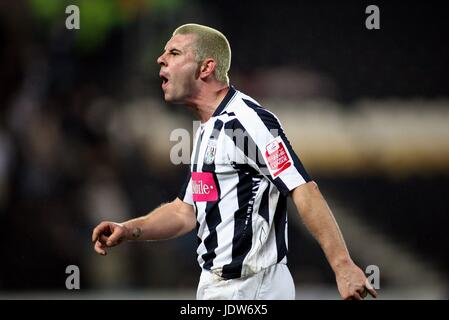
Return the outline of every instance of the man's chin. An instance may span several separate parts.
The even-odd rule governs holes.
[[[169,103],[172,103],[173,99],[170,95],[164,92],[164,100]]]
[[[165,102],[173,104],[183,104],[183,100],[182,102],[179,98],[178,100],[177,98],[167,94],[164,94],[164,98]]]

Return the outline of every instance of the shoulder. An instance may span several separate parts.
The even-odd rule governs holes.
[[[271,111],[262,106],[258,101],[251,97],[239,91],[237,91],[227,111],[233,115],[238,122],[242,123],[246,127],[258,127],[263,126],[269,129],[276,128],[280,128],[280,122],[277,116]]]

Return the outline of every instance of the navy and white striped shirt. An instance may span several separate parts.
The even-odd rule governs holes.
[[[190,173],[179,195],[180,199],[194,206],[197,218],[198,253],[198,262],[203,269],[210,270],[224,279],[240,278],[254,274],[277,263],[287,263],[287,196],[294,188],[311,180],[287,139],[278,119],[274,114],[261,107],[255,100],[231,87],[229,91],[210,119],[201,125],[196,134],[191,160]]]

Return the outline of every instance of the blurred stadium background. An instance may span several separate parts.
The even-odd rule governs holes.
[[[228,36],[233,50],[231,81],[237,88],[255,97],[264,105],[279,115],[294,146],[309,172],[319,184],[341,226],[354,260],[362,266],[377,265],[380,269],[380,297],[384,299],[447,299],[449,295],[448,223],[449,218],[449,78],[448,11],[437,1],[405,3],[376,1],[274,2],[182,0],[20,0],[0,2],[0,299],[26,298],[193,299],[200,271],[196,263],[194,233],[176,240],[158,243],[128,243],[115,249],[105,258],[95,255],[90,242],[91,230],[102,219],[121,221],[144,214],[161,203],[175,198],[187,168],[170,164],[170,132],[177,128],[192,129],[193,116],[181,107],[163,103],[156,60],[174,28],[186,22],[203,23],[219,29]],[[296,283],[298,299],[336,299],[338,295],[332,273],[320,249],[291,209],[290,220],[289,265]],[[81,291],[65,290],[65,267],[73,264],[79,266],[81,273]],[[365,28],[365,9],[370,3],[380,6],[381,30],[369,31]],[[81,30],[67,30],[65,8],[71,4],[79,5],[81,13]]]

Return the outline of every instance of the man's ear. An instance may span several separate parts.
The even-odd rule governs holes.
[[[214,72],[216,68],[216,62],[212,59],[209,58],[204,60],[200,67],[199,73],[199,77],[202,79],[206,78]]]

